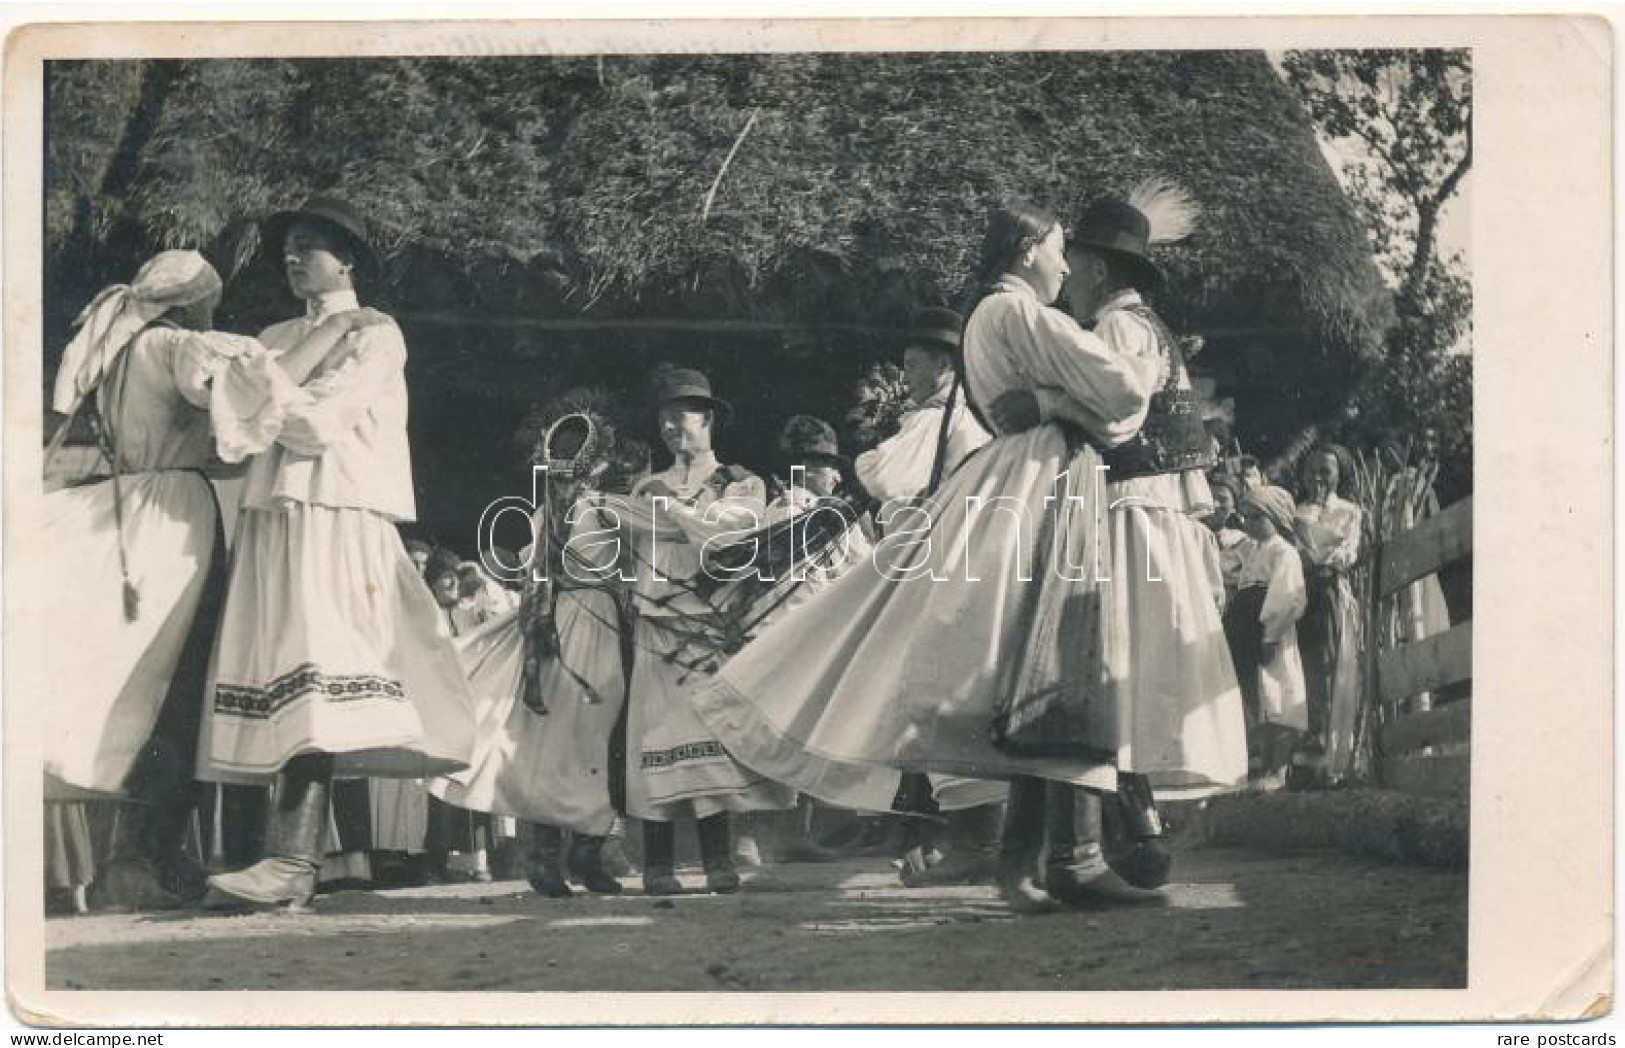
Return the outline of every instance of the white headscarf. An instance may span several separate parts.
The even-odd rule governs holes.
[[[190,250],[165,250],[142,266],[131,285],[113,285],[100,292],[74,321],[79,330],[65,350],[54,384],[52,409],[65,415],[74,411],[83,398],[95,389],[122,351],[141,330],[171,308],[187,306],[203,300],[222,287],[218,273],[198,252]]]

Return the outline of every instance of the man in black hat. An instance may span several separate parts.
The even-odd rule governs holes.
[[[1150,901],[1117,880],[1117,874],[1137,888],[1154,889],[1167,882],[1171,860],[1163,844],[1151,788],[1189,798],[1236,788],[1245,781],[1246,757],[1239,693],[1205,564],[1203,520],[1213,507],[1204,471],[1214,463],[1214,452],[1187,372],[1182,345],[1141,296],[1163,286],[1163,272],[1150,255],[1151,245],[1179,240],[1191,231],[1195,208],[1181,189],[1150,182],[1126,199],[1103,197],[1082,210],[1067,246],[1067,296],[1073,315],[1134,366],[1150,396],[1146,418],[1135,435],[1101,455],[1110,470],[1107,488],[1113,555],[1113,582],[1107,591],[1108,669],[1124,731],[1118,796],[1103,810],[1101,796],[1082,790],[1049,792],[1047,890],[1062,901]],[[1085,410],[1059,391],[1041,390],[1036,398],[1024,393],[1002,397],[990,410],[1004,431],[1020,431],[1042,418],[1088,424]],[[1119,834],[1105,834],[1115,821]]]

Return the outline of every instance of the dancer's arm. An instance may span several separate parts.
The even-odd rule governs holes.
[[[406,348],[399,329],[392,322],[373,324],[353,332],[354,347],[342,362],[300,386],[300,399],[288,409],[288,416],[278,441],[301,454],[318,455],[353,431],[393,383],[400,381],[406,361]]]

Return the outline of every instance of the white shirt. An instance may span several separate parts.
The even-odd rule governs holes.
[[[399,327],[387,323],[350,332],[311,373],[294,404],[290,405],[276,444],[253,459],[248,472],[243,507],[271,510],[282,499],[335,508],[370,509],[398,522],[415,519],[415,503],[406,425],[408,404],[404,372],[407,351]],[[327,293],[307,302],[307,316],[273,325],[260,334],[260,341],[275,354],[296,347],[326,316],[360,307],[353,291]]]
[[[981,300],[967,323],[964,338],[967,379],[978,403],[990,405],[1006,392],[1054,388],[1066,395],[1079,410],[1078,424],[1108,446],[1122,443],[1136,433],[1144,418],[1150,393],[1139,374],[1125,363],[1102,339],[1082,329],[1069,315],[1040,303],[1030,284],[1008,274],[997,281],[1000,290]]]
[[[1268,588],[1260,614],[1264,639],[1274,644],[1282,640],[1303,614],[1307,606],[1307,597],[1300,556],[1294,546],[1278,534],[1263,543],[1251,543],[1247,549],[1237,579],[1238,590],[1262,585]]]
[[[1171,362],[1162,354],[1158,335],[1151,323],[1129,308],[1144,305],[1139,292],[1127,288],[1110,297],[1095,313],[1094,333],[1134,372],[1137,382],[1149,395],[1160,390],[1167,381]],[[1212,492],[1201,470],[1186,471],[1113,481],[1108,484],[1108,497],[1114,504],[1132,498],[1131,506],[1177,510],[1201,518],[1213,510]],[[1038,397],[1042,419],[1063,418],[1082,424],[1089,417],[1053,391],[1040,391]],[[1188,372],[1182,376],[1178,388],[1191,388]],[[1135,432],[1145,421],[1143,411],[1133,422]]]
[[[854,470],[861,484],[876,499],[906,498],[922,494],[929,485],[937,451],[947,391],[953,380],[951,373],[944,376],[944,388],[924,404],[903,415],[898,432],[872,449],[859,455],[854,462]],[[962,391],[956,402],[946,445],[943,476],[947,476],[974,451],[986,444],[991,438],[966,405]]]

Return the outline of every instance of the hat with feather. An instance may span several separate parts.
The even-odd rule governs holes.
[[[1111,196],[1099,198],[1089,204],[1078,214],[1070,235],[1069,246],[1085,247],[1117,260],[1133,273],[1136,286],[1142,290],[1157,290],[1164,282],[1163,272],[1150,255],[1151,247],[1181,241],[1192,233],[1200,210],[1187,191],[1166,179],[1150,179],[1140,184],[1125,199]]]

